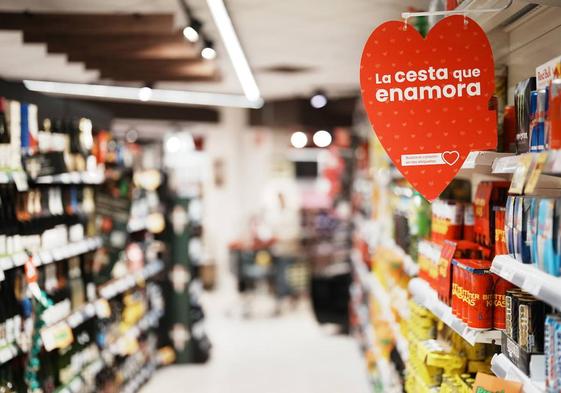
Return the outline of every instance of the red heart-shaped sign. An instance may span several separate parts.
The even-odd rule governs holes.
[[[362,55],[360,77],[363,102],[376,135],[395,165],[417,190],[429,200],[436,199],[458,172],[470,151],[495,149],[497,142],[496,114],[494,109],[489,109],[490,100],[494,93],[494,63],[491,47],[485,34],[476,22],[462,16],[451,16],[440,21],[431,29],[425,40],[412,26],[398,21],[386,22],[375,29],[367,41]]]

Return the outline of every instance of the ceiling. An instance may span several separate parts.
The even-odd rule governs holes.
[[[399,14],[410,5],[423,8],[429,0],[294,0],[225,0],[235,27],[262,94],[267,99],[298,97],[307,96],[318,88],[324,88],[330,95],[347,96],[358,94],[358,67],[363,44],[372,30],[384,20],[399,18]],[[33,79],[81,82],[107,82],[99,72],[87,69],[81,62],[69,62],[65,55],[47,53],[46,45],[41,43],[23,44],[22,32],[0,30],[0,77],[8,79]],[[180,29],[185,22],[177,0],[1,0],[0,11],[112,13],[175,13],[175,26]],[[207,82],[156,82],[155,87],[242,94],[242,90],[213,21],[205,0],[187,0],[195,15],[205,23],[205,33],[214,40],[219,56],[217,60],[221,79]]]

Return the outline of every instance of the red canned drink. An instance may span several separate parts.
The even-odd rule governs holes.
[[[467,323],[468,319],[469,307],[469,297],[471,282],[470,284],[469,273],[467,270],[467,267],[463,264],[459,264],[461,271],[460,278],[461,276],[461,287],[462,285],[461,296],[462,301],[461,304],[461,310],[460,317],[463,322]]]
[[[469,292],[466,296],[468,309],[468,313],[467,323],[470,328],[484,330],[493,329],[494,295],[494,281],[493,276],[490,272],[491,261],[481,260],[466,260],[461,262],[467,267],[465,269],[467,277],[465,281],[469,281]]]
[[[495,283],[494,292],[494,302],[493,323],[493,327],[496,329],[502,330],[506,329],[506,292],[515,287],[512,283],[494,274],[493,273],[493,278]]]
[[[461,315],[461,304],[462,300],[460,295],[461,287],[461,280],[460,278],[461,274],[460,270],[462,269],[458,266],[456,261],[452,261],[452,291],[451,306],[453,315],[460,317]]]

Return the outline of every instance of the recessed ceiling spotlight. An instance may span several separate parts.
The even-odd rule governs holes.
[[[326,147],[330,145],[332,141],[332,137],[330,133],[328,131],[324,130],[319,130],[314,133],[313,137],[313,141],[316,146],[321,147]]]
[[[205,42],[202,50],[201,51],[201,55],[204,59],[208,60],[212,60],[216,58],[216,52],[214,48],[213,47],[213,42],[209,40],[205,40]]]
[[[197,41],[199,38],[199,34],[192,26],[188,26],[183,29],[183,34],[185,38],[189,41],[193,43]]]
[[[152,95],[152,90],[150,87],[146,86],[141,88],[140,87],[138,94],[139,100],[144,102],[149,101]]]
[[[190,24],[183,29],[183,34],[186,39],[191,42],[194,43],[198,41],[200,37],[200,32],[202,28],[202,24],[199,20],[195,18],[191,18],[191,20]]]
[[[307,136],[304,132],[300,131],[296,131],[291,135],[291,139],[290,140],[293,147],[298,148],[303,148],[307,145],[308,141],[308,137]]]
[[[314,94],[310,99],[310,103],[313,108],[319,109],[325,107],[327,104],[327,97],[323,91],[317,90]]]

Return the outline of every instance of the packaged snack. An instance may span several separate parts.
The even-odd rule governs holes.
[[[514,100],[515,105],[517,129],[516,138],[517,153],[524,153],[529,151],[530,107],[530,99],[532,91],[536,90],[536,77],[531,77],[516,84]]]

